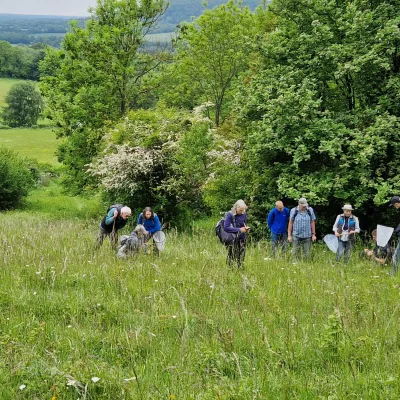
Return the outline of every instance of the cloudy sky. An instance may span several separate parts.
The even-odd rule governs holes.
[[[87,9],[91,6],[96,5],[96,0],[0,0],[0,13],[25,14],[54,15],[81,16],[88,15]]]

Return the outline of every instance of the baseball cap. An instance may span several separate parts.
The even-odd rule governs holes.
[[[400,203],[400,197],[398,196],[393,196],[390,202],[390,205],[388,206],[392,206],[397,203]]]
[[[303,205],[308,205],[307,199],[305,198],[301,198],[298,200],[298,204]],[[399,201],[400,203],[400,200]]]

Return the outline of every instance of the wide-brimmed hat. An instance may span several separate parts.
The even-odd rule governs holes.
[[[353,207],[349,204],[345,204],[342,208],[343,211],[347,210],[352,211],[353,211]]]

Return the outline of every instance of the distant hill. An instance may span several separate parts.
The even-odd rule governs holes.
[[[57,47],[60,45],[63,36],[68,29],[70,20],[79,20],[83,26],[85,17],[69,16],[52,16],[34,15],[0,14],[0,41],[4,40],[14,44],[23,44],[27,45],[43,41],[50,45]],[[178,24],[184,21],[189,21],[201,15],[205,9],[203,4],[203,0],[170,0],[170,6],[156,28],[153,32],[155,34],[174,32]],[[261,0],[243,0],[243,4],[254,10],[259,4]],[[226,3],[227,0],[209,0],[206,8],[211,9],[221,4]],[[170,41],[170,36],[166,37],[166,41]],[[162,37],[155,35],[155,39]]]
[[[170,32],[176,30],[176,25],[183,21],[190,21],[193,17],[197,17],[201,15],[205,8],[203,5],[203,0],[170,0],[170,6],[163,17],[156,31],[159,32]],[[260,3],[260,0],[244,0],[243,4],[254,10]],[[227,0],[209,0],[207,8],[211,9],[221,4],[226,3]]]

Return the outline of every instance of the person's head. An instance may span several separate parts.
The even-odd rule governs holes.
[[[308,203],[306,198],[300,198],[298,201],[299,208],[302,210],[305,210],[307,208],[308,204]]]
[[[146,231],[145,227],[141,224],[138,224],[135,228],[133,232],[135,232],[138,236],[143,235],[145,235]]]
[[[347,217],[351,216],[353,209],[351,205],[349,204],[345,204],[342,208],[344,215]]]
[[[388,206],[393,206],[397,209],[399,209],[400,207],[400,197],[398,196],[393,196],[390,202],[390,205]]]
[[[373,241],[376,241],[377,239],[377,230],[375,230],[377,229],[373,230],[371,234]]]
[[[276,201],[275,206],[278,211],[281,212],[284,210],[284,206],[282,201]]]
[[[154,213],[151,207],[146,207],[143,211],[142,215],[144,219],[145,219],[149,220],[154,218]]]
[[[240,215],[244,213],[248,207],[247,206],[243,200],[239,200],[233,205],[232,210],[232,214],[235,215]]]
[[[123,206],[125,207],[122,207],[120,212],[121,218],[125,219],[124,220],[128,219],[131,215],[131,209],[129,207]]]

